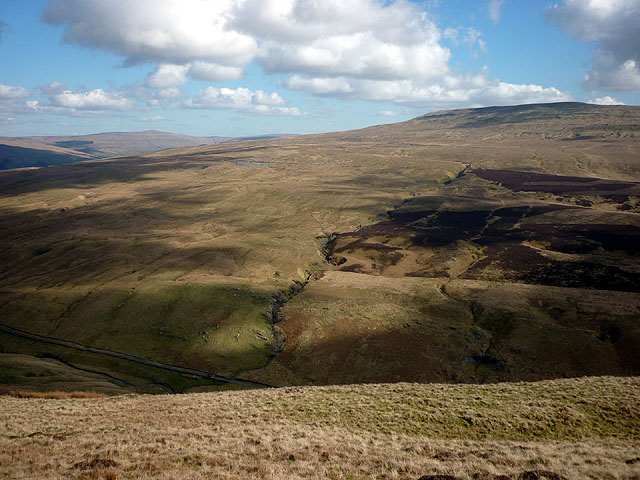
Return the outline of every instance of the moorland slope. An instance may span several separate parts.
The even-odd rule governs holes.
[[[123,395],[109,398],[48,400],[0,396],[0,475],[4,478],[71,479],[294,479],[525,480],[635,479],[640,475],[639,443],[640,419],[639,378],[602,377],[537,382],[483,385],[397,384],[307,387],[178,395]]]
[[[563,103],[436,112],[407,122],[345,132],[201,146],[105,160],[94,160],[40,170],[0,172],[0,307],[2,352],[58,359],[69,369],[79,368],[116,379],[115,388],[163,392],[219,388],[220,381],[49,342],[44,337],[225,376],[275,385],[328,384],[363,382],[484,382],[534,380],[591,375],[638,375],[640,339],[640,108]],[[41,388],[24,375],[0,379],[7,388]],[[27,368],[39,372],[36,359]]]

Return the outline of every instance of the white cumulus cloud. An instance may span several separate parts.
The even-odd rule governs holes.
[[[621,102],[610,96],[605,96],[589,100],[588,103],[599,105],[626,105],[625,103]]]
[[[298,116],[302,113],[295,107],[282,107],[276,106],[285,104],[285,100],[276,93],[267,93],[261,90],[253,91],[247,88],[239,87],[235,89],[225,88],[217,88],[211,86],[197,92],[196,97],[185,102],[185,106],[192,108],[215,109],[231,109],[253,113]]]
[[[101,111],[102,110],[128,110],[133,106],[133,102],[119,93],[114,93],[106,92],[101,89],[96,89],[91,91],[76,93],[68,90],[52,95],[50,98],[52,106],[83,110]]]
[[[154,97],[159,99],[163,99],[174,98],[181,96],[182,93],[178,88],[172,87],[168,88],[166,88],[162,89],[155,93]]]
[[[158,67],[155,72],[151,73],[146,79],[146,83],[149,87],[163,89],[184,85],[187,81],[187,76],[189,68],[188,66],[169,64],[163,64]]]
[[[0,100],[12,100],[24,98],[30,96],[30,92],[26,88],[19,86],[11,86],[0,84]]]
[[[252,63],[258,63],[266,73],[285,75],[284,84],[287,88],[322,96],[407,103],[422,107],[494,104],[505,104],[517,101],[551,101],[567,99],[568,95],[553,88],[536,85],[515,85],[489,78],[485,72],[475,75],[465,75],[450,67],[451,52],[442,42],[443,38],[483,51],[488,49],[479,30],[463,27],[448,30],[444,35],[421,3],[402,0],[49,0],[43,17],[49,24],[63,26],[65,42],[109,51],[123,57],[125,65],[147,63],[157,67],[146,79],[146,87],[160,90],[179,87],[191,79],[219,82],[242,78],[246,67]],[[201,108],[231,108],[262,113],[295,115],[297,110],[283,106],[284,100],[277,94],[278,101],[261,98],[259,93],[246,89],[210,88],[201,91],[184,105]],[[488,12],[494,21],[498,20],[505,0],[492,0],[488,5]],[[159,104],[161,98],[153,95],[150,104]]]
[[[589,88],[598,88],[616,91],[636,91],[640,90],[640,61],[633,59],[626,60],[622,63],[618,63],[613,55],[606,51],[595,49],[593,56],[593,67],[591,71],[584,76],[584,85]]]
[[[230,27],[231,10],[235,7],[236,2],[232,0],[218,0],[212,1],[192,0],[50,0],[43,14],[44,21],[52,25],[64,27],[64,42],[107,50],[125,57],[125,64],[152,63],[183,64],[195,60],[211,61],[220,65],[241,67],[247,65],[256,53],[257,44],[254,38]]]
[[[316,94],[327,94],[331,95],[338,94],[347,94],[353,92],[353,89],[350,84],[348,79],[344,77],[322,77],[308,78],[297,75],[293,75],[286,80],[286,86],[291,89],[307,91]]]
[[[304,73],[316,76],[341,76],[346,75],[357,78],[382,79],[399,79],[420,76],[427,79],[447,72],[450,51],[439,43],[440,33],[433,21],[425,12],[409,2],[401,1],[384,3],[372,0],[351,0],[347,2],[340,0],[310,1],[246,0],[237,7],[235,24],[238,28],[261,39],[257,60],[268,72],[288,73],[293,72]]]
[[[640,89],[640,0],[565,0],[547,11],[547,18],[555,22],[573,36],[585,42],[597,42],[593,51],[592,68],[585,76],[584,84],[587,88],[617,91],[636,91]]]
[[[201,61],[196,61],[189,65],[189,74],[193,79],[214,82],[226,81],[241,78],[243,73],[243,69],[236,66],[225,66],[214,63]]]
[[[66,85],[58,81],[54,81],[48,84],[40,86],[40,90],[44,93],[49,95],[54,94],[60,93],[68,89]]]
[[[243,69],[236,67],[223,66],[213,63],[197,61],[182,65],[172,64],[162,64],[157,67],[155,71],[148,75],[145,83],[148,87],[155,88],[167,88],[180,86],[186,84],[189,77],[199,80],[210,81],[225,81],[242,77]]]
[[[404,80],[383,80],[341,79],[333,85],[334,89],[329,89],[333,84],[326,79],[300,78],[293,82],[288,82],[287,86],[293,89],[310,90],[319,95],[331,96],[344,98],[402,103],[418,107],[429,106],[445,107],[466,105],[472,106],[559,102],[573,100],[570,95],[555,88],[532,84],[526,85],[509,83],[491,79],[484,74],[465,77],[455,76],[444,77],[435,82],[424,83],[414,79]]]

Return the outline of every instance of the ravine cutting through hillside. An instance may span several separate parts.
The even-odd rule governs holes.
[[[313,272],[305,269],[305,276],[303,281],[293,280],[291,286],[285,290],[281,290],[273,296],[268,308],[264,315],[270,323],[273,335],[276,340],[275,347],[262,368],[266,367],[270,363],[286,348],[286,338],[277,325],[282,320],[281,315],[281,310],[287,303],[300,294],[309,283],[321,271],[327,269],[321,269]],[[356,234],[363,229],[368,227],[360,225],[351,232],[337,233],[339,232],[326,233],[315,238],[319,243],[318,250],[328,268],[338,267],[347,261],[345,257],[335,257],[336,249],[336,240],[341,236]],[[447,184],[464,176],[467,171],[471,168],[471,164],[467,164],[452,178],[444,183]],[[407,197],[400,203],[404,205],[414,197]],[[387,216],[399,207],[394,205],[393,209],[386,212]]]
[[[586,206],[575,192],[592,192],[594,184],[603,185],[604,190],[636,188],[628,182],[623,184],[598,179],[552,175],[534,176],[529,172],[499,171],[502,176],[529,190],[523,193],[503,194],[511,186],[485,178],[496,171],[474,170],[470,164],[466,166],[438,189],[415,195],[388,211],[386,219],[343,233],[333,233],[322,237],[324,244],[320,250],[327,263],[327,270],[360,274],[359,282],[367,283],[366,276],[395,278],[418,277],[437,281],[440,293],[448,302],[461,303],[468,311],[472,349],[452,359],[455,364],[464,366],[468,375],[487,374],[491,379],[517,377],[524,355],[506,346],[513,336],[510,330],[514,310],[496,305],[494,310],[470,291],[462,290],[466,282],[491,282],[495,285],[516,285],[518,291],[530,291],[524,285],[556,288],[607,290],[618,292],[640,292],[640,273],[637,240],[640,230],[632,223],[617,225],[613,217],[634,215],[622,203],[619,212],[611,213],[611,204]],[[310,364],[298,369],[293,362],[331,351],[325,344],[334,340],[329,331],[324,340],[312,341],[304,336],[304,345],[311,353],[303,353],[296,342],[304,332],[323,332],[319,326],[305,329],[308,318],[321,323],[325,317],[316,298],[304,295],[301,304],[295,302],[292,306],[306,308],[303,313],[285,308],[283,329],[291,338],[291,346],[283,346],[282,364],[300,378],[309,379],[308,373],[318,368]],[[597,344],[594,348],[614,348],[626,355],[623,342],[615,343],[624,335],[633,335],[633,328],[620,327],[616,321],[594,317],[594,337],[607,345]],[[560,317],[571,313],[571,306],[551,308],[544,302],[528,307],[519,307],[518,314],[537,316],[562,329],[569,320]],[[282,296],[271,319],[277,324],[282,307],[316,277],[309,276],[292,297]],[[355,333],[345,349],[353,353],[367,342]],[[358,314],[346,313],[338,318],[358,318]],[[442,347],[448,352],[456,349],[452,347]],[[543,189],[543,196],[534,193]],[[590,371],[585,367],[577,371]]]

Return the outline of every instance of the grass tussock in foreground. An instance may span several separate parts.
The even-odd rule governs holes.
[[[73,392],[55,391],[44,392],[22,391],[10,391],[9,396],[17,398],[28,398],[51,399],[55,399],[59,400],[64,399],[93,398],[102,398],[107,396],[105,394],[94,392],[87,392],[77,391]]]
[[[253,391],[157,396],[125,396],[65,401],[0,397],[0,477],[58,479],[235,478],[400,479],[436,478],[443,479],[632,479],[640,476],[640,378],[599,377],[529,383],[481,385],[386,384],[321,387],[298,387]]]

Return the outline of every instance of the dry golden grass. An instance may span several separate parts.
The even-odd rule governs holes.
[[[640,378],[601,377],[540,382],[476,386],[460,385],[388,384],[332,387],[300,387],[255,391],[159,396],[123,396],[98,399],[55,400],[0,398],[0,478],[76,479],[242,479],[253,478],[278,479],[416,479],[428,475],[449,475],[457,479],[631,479],[640,477]]]
[[[107,396],[103,393],[80,391],[74,392],[54,391],[44,392],[22,391],[9,391],[9,396],[17,398],[27,398],[50,399],[55,399],[59,400],[64,399],[93,398],[102,398]]]

